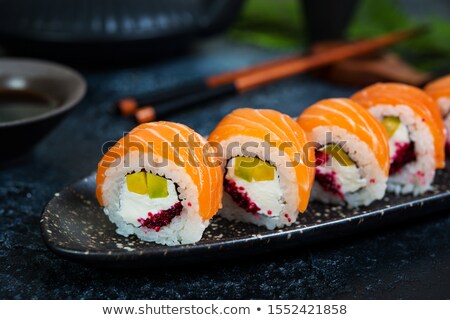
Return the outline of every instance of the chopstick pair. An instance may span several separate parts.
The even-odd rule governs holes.
[[[211,76],[207,78],[190,81],[174,88],[158,91],[148,94],[136,97],[127,97],[122,99],[117,102],[117,106],[121,114],[126,117],[134,115],[139,123],[152,121],[156,119],[156,111],[158,111],[158,119],[163,115],[168,115],[192,104],[207,100],[214,97],[234,93],[234,89],[228,85],[238,78],[258,71],[262,71],[267,69],[299,58],[299,54],[272,60],[241,69],[227,72]],[[217,86],[220,89],[214,90]]]
[[[120,100],[117,105],[121,113],[126,116],[134,115],[139,123],[153,121],[195,105],[216,98],[241,93],[258,88],[269,83],[343,60],[354,57],[364,55],[397,43],[417,35],[425,30],[421,27],[409,30],[395,32],[371,39],[354,42],[316,54],[303,56],[296,55],[269,61],[261,64],[238,70],[208,77],[209,78],[199,80],[171,89],[136,98],[125,98]]]

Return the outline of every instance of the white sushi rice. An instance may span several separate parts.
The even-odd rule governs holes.
[[[375,154],[364,141],[362,141],[356,136],[344,129],[336,126],[318,126],[311,131],[311,140],[324,146],[330,144],[338,144],[348,155],[355,163],[358,170],[358,176],[353,172],[350,177],[344,175],[339,178],[341,182],[344,182],[347,186],[343,186],[343,191],[356,189],[356,191],[344,193],[345,202],[350,207],[366,206],[376,200],[382,199],[385,193],[387,177],[384,174],[383,170],[378,164]],[[343,204],[344,201],[337,195],[325,191],[316,180],[313,186],[311,194],[311,200],[317,200],[326,203]],[[350,182],[351,186],[348,186]]]
[[[255,157],[268,162],[276,168],[276,175],[279,181],[270,187],[279,189],[276,190],[259,189],[258,185],[252,186],[248,186],[250,193],[255,193],[261,191],[260,197],[272,195],[281,195],[278,201],[273,200],[273,204],[266,203],[264,206],[265,213],[254,215],[239,207],[226,192],[224,192],[223,203],[223,209],[219,211],[219,214],[229,220],[233,220],[251,223],[259,226],[263,226],[270,230],[281,227],[290,225],[295,222],[298,215],[298,205],[300,202],[296,177],[295,168],[286,166],[290,161],[288,156],[280,153],[278,149],[273,147],[269,147],[265,141],[242,135],[238,135],[226,140],[222,141],[221,144],[224,151],[224,158],[228,160],[240,156]],[[271,210],[272,206],[279,209],[278,215],[267,215],[267,210]],[[257,202],[251,198],[259,207],[262,204]],[[243,150],[244,145],[248,147]],[[229,162],[225,161],[224,165]]]
[[[446,142],[448,147],[450,144],[450,97],[442,97],[437,100],[437,103],[440,109],[444,119],[444,123],[446,130]]]
[[[437,103],[440,109],[442,115],[446,115],[450,113],[450,97],[442,97],[437,100]]]
[[[368,110],[380,121],[385,117],[389,116],[398,117],[403,125],[407,128],[409,134],[409,138],[414,144],[414,148],[416,156],[416,161],[407,164],[397,173],[390,176],[388,182],[388,191],[398,194],[406,194],[411,193],[415,195],[421,194],[431,189],[431,185],[433,181],[435,173],[435,155],[434,140],[431,132],[427,124],[406,105],[375,105]]]
[[[161,158],[157,158],[156,155],[140,154],[137,152],[134,152],[124,157],[116,159],[116,161],[105,173],[106,177],[103,187],[103,194],[104,210],[109,219],[116,224],[117,228],[116,232],[121,235],[126,236],[134,234],[142,240],[167,245],[187,244],[196,242],[200,240],[205,229],[208,225],[210,221],[204,221],[198,214],[199,208],[197,188],[190,177],[185,172],[185,168],[169,161],[165,166],[158,166],[155,164],[163,162]],[[140,171],[144,169],[148,172],[159,175],[171,180],[177,185],[178,197],[183,207],[180,215],[173,218],[169,225],[161,227],[158,233],[154,230],[139,226],[132,222],[124,213],[122,209],[124,200],[121,196],[126,174]],[[152,209],[148,207],[148,212]]]

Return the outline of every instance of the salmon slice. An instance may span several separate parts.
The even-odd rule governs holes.
[[[429,83],[425,88],[425,92],[429,95],[435,100],[436,100],[442,97],[450,97],[450,75],[449,75],[442,77],[435,80]]]
[[[123,161],[125,156],[131,152],[139,151],[142,154],[148,154],[153,156],[153,158],[165,159],[183,167],[198,189],[199,214],[205,220],[210,219],[218,210],[221,204],[222,194],[222,173],[219,165],[213,166],[209,166],[205,161],[204,152],[209,150],[206,139],[185,125],[169,122],[162,121],[142,124],[135,128],[125,136],[118,141],[104,156],[99,163],[96,179],[97,184],[96,195],[100,205],[104,205],[103,196],[103,188],[106,177],[106,171],[110,168],[118,161]],[[173,143],[178,141],[180,147],[176,149]]]
[[[325,126],[336,126],[346,130],[360,139],[367,144],[369,148],[373,151],[379,165],[387,177],[390,169],[389,146],[386,133],[380,122],[365,109],[350,99],[340,98],[334,99],[328,99],[320,101],[305,110],[299,117],[297,121],[306,132],[312,132],[316,127]]]
[[[436,168],[440,169],[445,167],[445,129],[441,114],[437,105],[430,96],[420,89],[409,85],[394,83],[379,83],[370,86],[358,92],[352,96],[352,99],[368,109],[377,105],[390,105],[394,106],[401,105],[406,105],[410,107],[413,112],[427,124],[434,139],[435,150]]]
[[[301,212],[305,212],[308,203],[315,172],[314,166],[308,164],[314,164],[315,157],[313,148],[308,148],[308,140],[305,133],[292,118],[275,110],[243,108],[235,110],[224,118],[210,135],[209,140],[213,142],[219,143],[239,135],[255,138],[255,141],[265,140],[269,137],[273,147],[283,150],[290,160],[294,165],[298,187],[298,191],[300,202],[297,209]]]

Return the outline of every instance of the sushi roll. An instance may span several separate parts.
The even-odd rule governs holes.
[[[439,108],[444,121],[445,126],[446,130],[446,142],[447,152],[450,152],[450,75],[445,76],[429,83],[425,88],[425,92],[431,96],[437,104]]]
[[[389,168],[389,146],[383,127],[367,110],[349,99],[339,98],[323,100],[309,107],[298,117],[297,121],[315,144],[316,159],[315,178],[311,199],[327,203],[340,204],[346,203],[350,207],[366,206],[383,197],[386,191]]]
[[[380,83],[368,87],[356,93],[352,99],[368,109],[384,126],[389,139],[390,153],[390,175],[388,183],[388,190],[398,194],[412,193],[418,195],[430,190],[435,174],[435,168],[445,168],[444,144],[445,140],[444,126],[437,106],[431,98],[422,90],[408,85],[393,83]]]
[[[305,212],[308,203],[314,175],[314,170],[312,166],[308,166],[308,162],[314,163],[314,152],[303,149],[307,146],[307,137],[301,128],[288,116],[273,110],[261,110],[246,108],[235,110],[224,118],[210,135],[209,140],[221,147],[223,154],[222,158],[224,173],[224,207],[219,214],[227,219],[251,223],[271,229],[293,224],[298,216],[298,211]]]
[[[167,245],[187,244],[199,241],[210,220],[217,212],[221,205],[222,191],[222,172],[220,166],[212,166],[205,162],[204,152],[208,149],[206,140],[187,126],[169,122],[155,122],[139,125],[116,143],[104,156],[98,164],[96,195],[107,216],[117,227],[117,233],[124,236],[134,234],[142,240]]]

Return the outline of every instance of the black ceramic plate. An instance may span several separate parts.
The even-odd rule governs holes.
[[[214,218],[205,232],[201,241],[195,244],[170,247],[144,242],[133,236],[126,238],[115,233],[115,226],[108,220],[95,198],[95,176],[92,175],[57,193],[44,209],[41,221],[41,228],[44,241],[51,250],[62,257],[72,260],[104,267],[136,267],[201,262],[268,252],[292,246],[304,247],[314,242],[319,242],[380,227],[392,223],[442,211],[442,206],[450,206],[450,170],[437,172],[434,190],[418,197],[390,195],[366,208],[356,209],[349,209],[345,207],[311,203],[307,212],[299,217],[298,221],[293,226],[273,231],[247,224],[229,222],[219,217]]]

